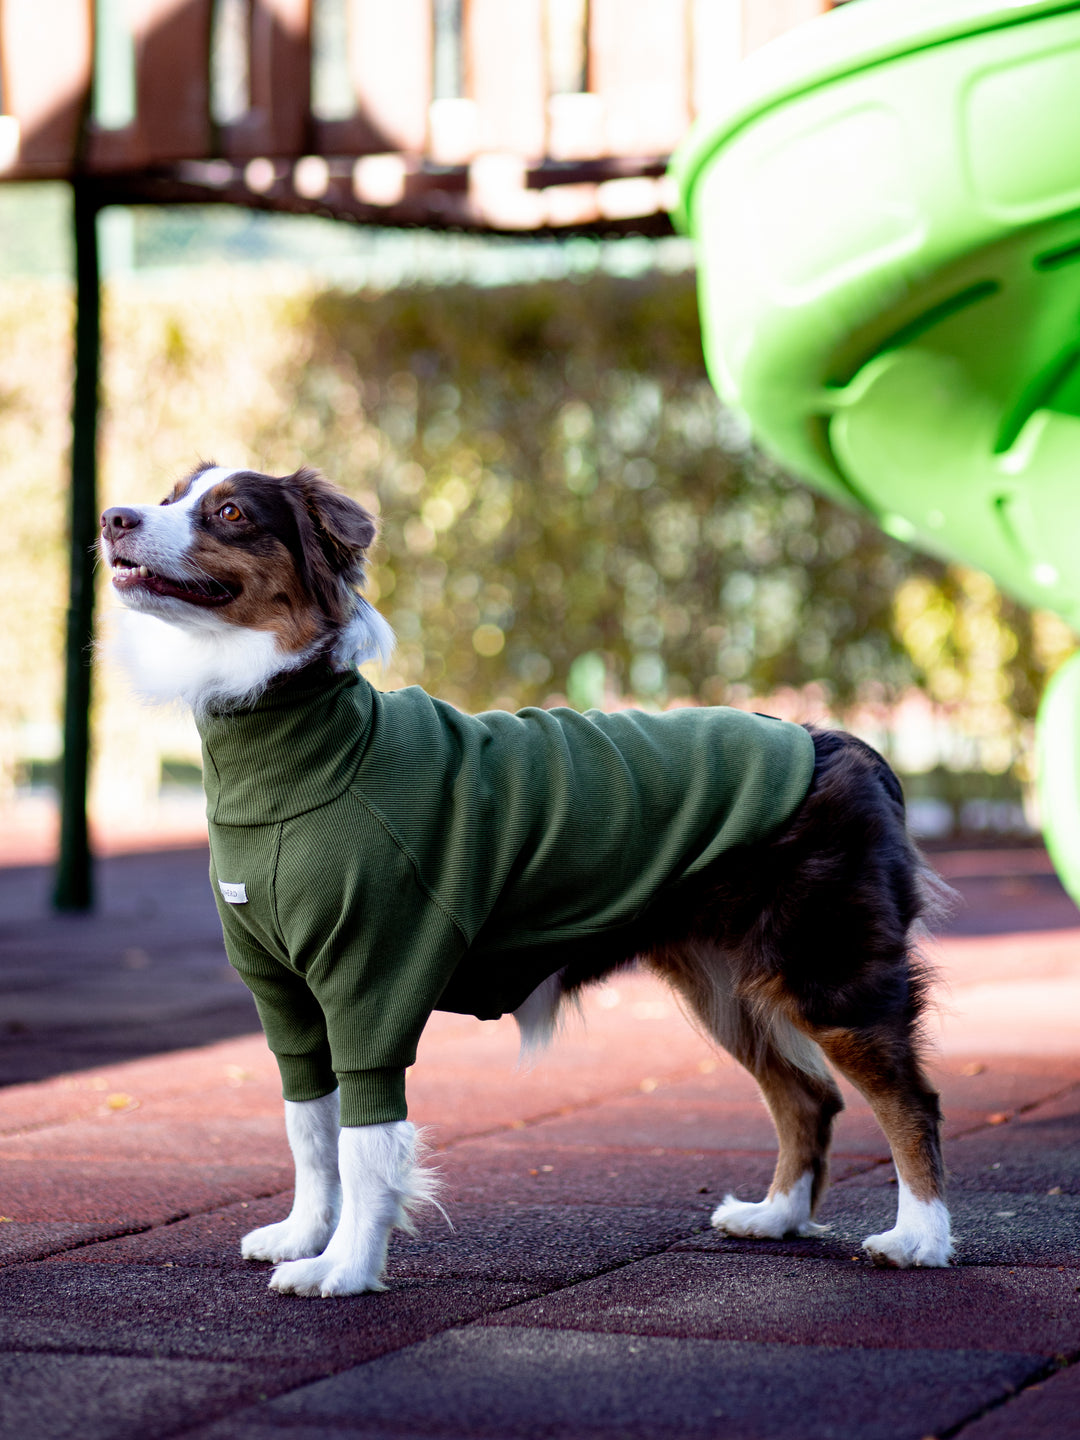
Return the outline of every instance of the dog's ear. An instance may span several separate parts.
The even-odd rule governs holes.
[[[311,519],[327,560],[337,573],[347,576],[353,571],[360,572],[364,555],[373,541],[376,533],[376,521],[363,507],[316,472],[305,467],[289,478],[289,483],[296,488]]]
[[[305,468],[283,479],[282,485],[295,513],[300,544],[296,559],[303,577],[318,605],[331,620],[338,622],[346,618],[351,602],[346,597],[363,582],[365,555],[375,536],[376,526],[374,519],[365,509],[314,471]]]

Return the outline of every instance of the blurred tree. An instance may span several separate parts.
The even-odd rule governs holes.
[[[758,456],[737,420],[720,406],[705,376],[692,278],[654,275],[634,281],[599,276],[582,285],[553,284],[493,290],[453,287],[372,297],[327,292],[312,299],[311,352],[300,376],[290,424],[305,458],[382,509],[382,541],[373,580],[400,639],[400,677],[431,687],[464,707],[541,702],[555,693],[581,702],[619,695],[655,705],[686,698],[713,703],[822,680],[838,708],[850,704],[868,685],[893,691],[913,678],[912,658],[891,632],[893,592],[919,561],[869,524],[811,494]]]
[[[1046,680],[1077,646],[1074,634],[1062,620],[1047,611],[1029,611],[1004,597],[985,573],[957,565],[937,568],[925,562],[920,571],[909,574],[897,588],[894,604],[894,630],[913,665],[918,682],[932,700],[957,720],[953,768],[1001,773],[1017,765],[1020,780],[1033,780],[1032,723]]]
[[[693,277],[658,273],[485,289],[463,286],[400,289],[380,294],[339,291],[257,270],[200,270],[198,278],[116,280],[107,288],[102,503],[156,501],[200,458],[282,472],[313,463],[382,515],[371,590],[400,636],[396,667],[382,683],[421,683],[468,710],[568,699],[575,704],[746,701],[809,686],[803,712],[860,718],[875,706],[885,732],[888,704],[913,683],[921,685],[959,736],[955,768],[1027,771],[1032,718],[1045,680],[1076,643],[1060,620],[1013,605],[982,575],[921,557],[785,476],[754,450],[738,420],[719,404],[704,375]],[[25,279],[0,287],[0,479],[7,521],[0,547],[0,646],[6,683],[0,690],[0,792],[21,755],[48,759],[57,712],[63,609],[63,525],[71,311],[68,287]],[[97,734],[104,753],[130,755],[150,722],[120,695],[104,701]]]

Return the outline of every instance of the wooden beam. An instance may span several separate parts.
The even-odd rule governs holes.
[[[655,157],[671,153],[692,118],[724,90],[734,57],[835,6],[835,0],[588,0],[571,0],[551,34],[549,0],[462,0],[465,93],[433,100],[433,0],[347,0],[349,72],[356,102],[353,116],[320,123],[310,112],[312,0],[251,0],[247,33],[250,109],[215,132],[209,112],[213,0],[126,0],[134,39],[136,116],[121,128],[82,127],[91,90],[94,0],[0,0],[0,61],[7,117],[0,126],[0,177],[29,178],[157,169],[181,160],[269,158],[283,164],[313,153],[327,157],[390,155],[452,167],[495,152],[525,161]],[[548,43],[572,49],[573,26],[588,11],[589,90],[578,92],[565,62],[549,77]],[[550,82],[570,89],[547,96]]]
[[[351,0],[348,12],[348,62],[357,110],[353,118],[314,123],[316,153],[358,155],[397,152],[419,156],[428,145],[428,113],[432,91],[433,29],[431,0]]]
[[[311,0],[252,0],[249,61],[250,111],[235,122],[221,128],[221,147],[225,155],[240,158],[263,156],[300,157],[312,147],[313,137],[310,109],[311,71]]]
[[[611,155],[653,155],[670,153],[685,133],[690,120],[689,14],[686,0],[637,0],[630,6],[623,0],[590,0],[590,89],[603,101],[606,150]]]
[[[476,106],[476,151],[510,152],[528,159],[540,158],[545,152],[546,74],[542,0],[468,0],[464,27],[466,92]]]
[[[0,5],[0,44],[4,113],[15,118],[19,131],[17,147],[7,172],[16,179],[22,171],[39,176],[67,176],[75,162],[81,129],[89,105],[93,63],[92,0],[4,0]]]
[[[135,12],[137,125],[140,147],[157,162],[200,157],[210,153],[212,134],[210,118],[210,49],[213,0],[140,0]]]
[[[326,193],[314,198],[298,193],[285,172],[268,190],[254,192],[245,184],[242,165],[228,176],[213,174],[213,161],[208,165],[186,165],[153,173],[115,174],[97,181],[101,204],[236,204],[266,211],[316,215],[368,226],[464,230],[480,233],[521,235],[521,224],[504,223],[479,211],[470,193],[470,168],[409,171],[398,177],[394,196],[380,202],[356,193],[353,185],[332,173]],[[643,172],[635,163],[610,161],[611,170],[601,165],[593,171],[594,183],[562,184],[563,167],[525,171],[525,182],[529,191],[552,189],[551,203],[530,233],[552,237],[575,235],[614,236],[626,234],[672,235],[671,218],[663,211],[631,214],[626,207],[613,207],[613,195],[601,206],[601,194],[609,183],[632,179]]]

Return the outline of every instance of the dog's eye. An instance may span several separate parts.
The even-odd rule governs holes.
[[[218,513],[219,517],[226,521],[233,522],[243,519],[243,514],[237,505],[232,502],[228,502],[219,509]]]

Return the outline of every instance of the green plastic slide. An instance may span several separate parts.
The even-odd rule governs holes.
[[[698,240],[701,307],[707,363],[720,396],[745,412],[759,440],[786,465],[841,502],[869,511],[888,532],[938,555],[976,565],[1025,604],[1052,609],[1080,630],[1080,237],[1080,1],[859,0],[787,34],[747,60],[722,109],[698,122],[673,162],[681,196],[680,224]],[[1080,899],[1080,654],[1056,676],[1039,715],[1040,793],[1048,844],[1067,887]]]

